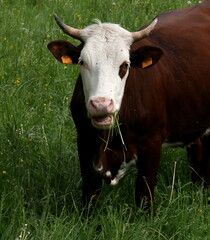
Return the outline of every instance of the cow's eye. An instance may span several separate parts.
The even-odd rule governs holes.
[[[126,62],[122,64],[122,67],[127,68],[129,67],[129,64]]]
[[[81,65],[85,64],[84,63],[82,59],[80,57],[78,60],[78,64]]]
[[[130,66],[130,63],[125,61],[126,62],[124,62],[120,65],[119,74],[120,78],[122,79],[125,75],[127,71]]]

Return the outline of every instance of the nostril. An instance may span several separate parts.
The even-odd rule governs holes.
[[[95,108],[96,108],[96,106],[95,101],[91,100],[90,101],[89,106]]]
[[[111,112],[113,110],[114,106],[113,100],[111,98],[107,107],[107,110]]]

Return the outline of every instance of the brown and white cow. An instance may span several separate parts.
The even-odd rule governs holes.
[[[201,136],[210,125],[210,0],[207,0],[193,7],[162,13],[154,21],[137,32],[130,32],[115,24],[99,22],[82,30],[76,29],[66,25],[55,15],[55,19],[64,32],[74,38],[81,40],[81,45],[75,46],[66,41],[54,41],[48,44],[48,48],[59,61],[67,64],[78,63],[80,67],[80,74],[77,81],[71,103],[71,110],[78,134],[78,149],[83,185],[83,203],[85,204],[91,200],[96,201],[99,195],[103,179],[111,185],[115,185],[124,174],[129,166],[135,164],[138,171],[136,183],[136,200],[137,206],[146,197],[149,203],[153,198],[155,182],[159,165],[162,146],[184,146]],[[205,178],[206,186],[210,186],[210,169],[206,169]],[[207,167],[210,161],[208,157]]]

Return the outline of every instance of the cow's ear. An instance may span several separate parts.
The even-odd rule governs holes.
[[[81,45],[77,47],[71,44],[70,42],[62,40],[56,40],[58,41],[53,41],[48,44],[48,48],[52,53],[56,59],[65,64],[74,64],[78,63],[78,59],[80,55],[81,49],[82,49]]]
[[[131,66],[137,66],[142,68],[146,68],[151,66],[157,63],[163,54],[163,52],[160,48],[148,46],[143,46],[145,47],[140,47],[140,48],[132,52],[131,53],[131,57],[130,55],[131,61]]]

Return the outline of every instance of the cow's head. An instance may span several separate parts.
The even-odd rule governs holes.
[[[114,125],[115,120],[114,116],[119,111],[123,97],[125,85],[132,59],[133,63],[138,65],[144,68],[152,65],[158,61],[162,54],[160,49],[152,47],[144,47],[136,51],[133,58],[130,57],[130,47],[133,42],[140,40],[148,36],[156,24],[157,20],[156,18],[149,26],[142,30],[137,32],[130,32],[116,24],[104,23],[97,22],[96,24],[89,26],[82,30],[76,29],[66,25],[55,15],[55,19],[64,32],[74,38],[78,39],[83,43],[77,47],[66,41],[59,40],[48,43],[48,48],[59,61],[65,64],[79,64],[82,78],[85,99],[88,116],[91,120],[94,127],[101,128],[108,128]]]

